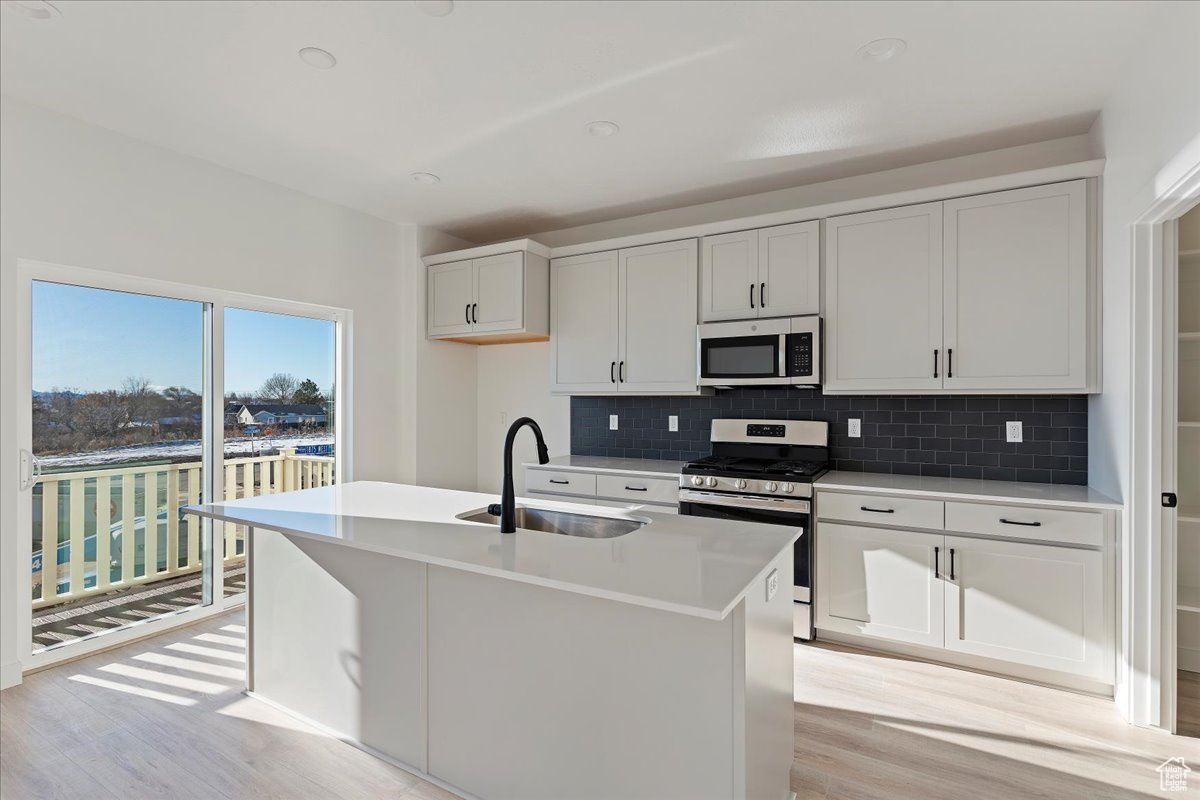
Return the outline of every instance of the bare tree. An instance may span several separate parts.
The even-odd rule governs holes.
[[[275,373],[265,381],[259,391],[260,399],[266,402],[284,404],[291,403],[299,386],[299,382],[293,375],[285,373]]]
[[[126,410],[125,424],[141,421],[145,421],[158,394],[151,389],[149,380],[142,377],[127,377],[123,383],[120,392],[121,398],[124,402]]]

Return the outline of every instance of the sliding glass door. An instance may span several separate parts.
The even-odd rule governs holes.
[[[210,553],[200,519],[182,513],[181,508],[202,498],[210,469],[203,457],[206,346],[205,327],[212,307],[204,302],[33,280],[31,303],[32,338],[31,451],[41,472],[32,485],[30,586],[32,610],[31,644],[34,653],[212,602],[212,585],[205,563]]]
[[[341,433],[347,426],[346,345],[350,311],[75,268],[19,261],[19,358],[15,378],[20,396],[21,499],[18,509],[22,594],[28,601],[30,648],[21,663],[29,670],[235,606],[245,599],[247,540],[245,529],[199,519],[182,511],[187,505],[317,488],[348,478],[350,460]]]
[[[337,323],[330,319],[230,307],[224,311],[224,428],[223,497],[227,500],[261,496],[331,485],[336,479],[335,414],[336,407]],[[246,528],[241,525],[222,523],[217,527],[223,543],[223,584],[226,597],[245,591]]]

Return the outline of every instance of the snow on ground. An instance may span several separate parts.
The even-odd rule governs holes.
[[[43,471],[58,470],[71,467],[92,467],[132,462],[162,461],[177,462],[201,459],[201,441],[196,439],[127,446],[82,453],[38,457]],[[331,434],[298,434],[229,438],[225,440],[224,452],[226,458],[267,454],[277,449],[316,445],[332,445],[334,440]]]

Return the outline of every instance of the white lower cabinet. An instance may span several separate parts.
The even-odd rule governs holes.
[[[526,465],[526,495],[532,498],[616,508],[639,508],[660,513],[678,513],[678,478],[664,474],[660,477],[649,477],[646,473],[613,471],[591,472],[575,468],[563,469],[542,465]]]
[[[986,503],[946,502],[945,530],[919,530],[857,523],[847,510],[916,501],[898,496],[821,493],[817,502],[815,608],[817,633],[862,637],[899,646],[918,645],[932,658],[1053,682],[1071,683],[1056,677],[1065,674],[1108,686],[1114,681],[1111,562],[1106,557],[1109,526],[1101,513]],[[1038,517],[1050,540],[1037,542],[982,535],[956,525],[964,520],[996,517],[1022,519]],[[950,514],[950,507],[975,507],[971,514]]]
[[[944,537],[936,534],[918,533],[899,534],[895,531],[823,522],[819,528],[819,545],[817,549],[817,627],[924,645],[941,646],[943,641],[943,614],[944,592],[935,567]]]
[[[1105,679],[1107,644],[1104,609],[1103,554],[1096,550],[945,536],[945,544],[954,569],[945,576],[945,648],[950,650]]]

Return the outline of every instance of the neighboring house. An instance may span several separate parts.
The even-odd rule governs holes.
[[[245,404],[238,402],[226,402],[224,410],[224,421],[226,426],[231,426],[239,423],[239,413]]]
[[[318,426],[326,424],[327,416],[325,407],[315,404],[242,404],[236,416],[237,422],[243,425],[255,424],[269,426]]]

